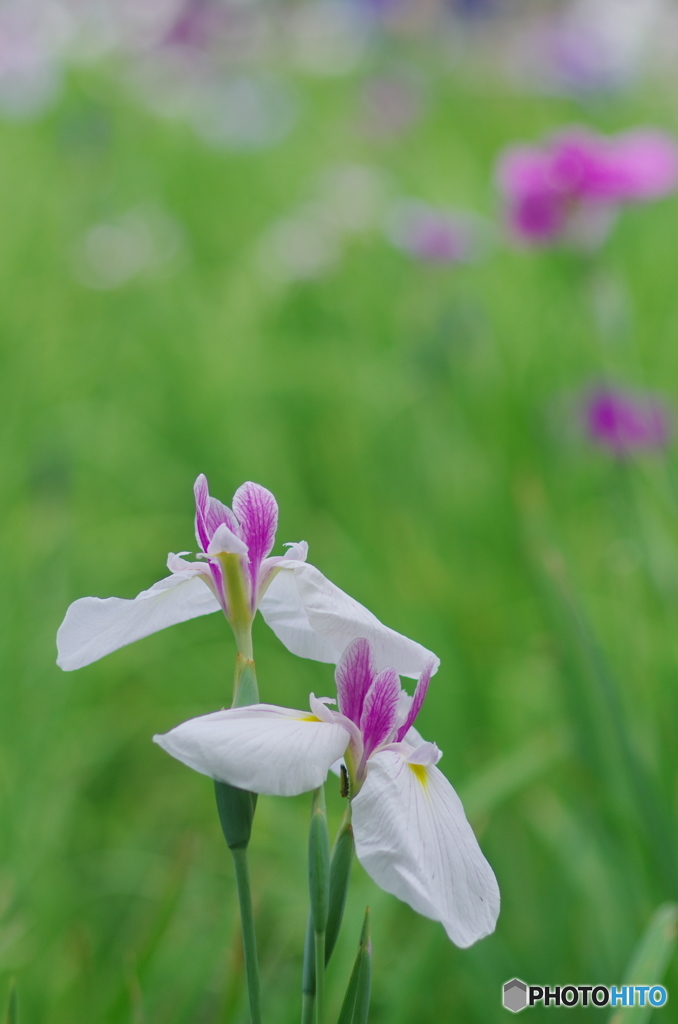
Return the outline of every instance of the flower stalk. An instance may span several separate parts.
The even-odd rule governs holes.
[[[314,936],[315,986],[315,1003],[314,1024],[324,1024],[324,1003],[326,948],[326,935],[329,913],[330,887],[330,850],[324,791],[322,786],[314,791],[309,839],[309,885],[311,918]]]
[[[261,992],[255,925],[247,856],[247,849],[250,839],[257,798],[257,794],[215,780],[215,792],[218,812],[223,833],[233,857],[241,920],[245,968],[251,1020],[251,1024],[262,1024]],[[241,707],[258,702],[258,691],[254,661],[252,657],[251,624],[243,635],[247,655],[243,654],[239,638],[234,678],[233,707]]]

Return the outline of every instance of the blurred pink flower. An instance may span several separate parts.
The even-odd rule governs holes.
[[[670,194],[678,184],[678,145],[673,138],[657,130],[639,129],[610,138],[598,135],[584,128],[574,127],[560,133],[541,146],[511,146],[499,158],[497,170],[498,185],[507,202],[510,229],[521,241],[535,245],[546,245],[563,238],[581,242],[599,241],[617,207],[627,202],[652,200]],[[592,224],[601,228],[593,237],[588,229]]]
[[[634,451],[663,447],[668,443],[670,435],[669,417],[665,408],[652,395],[635,393],[609,387],[601,387],[588,395],[583,412],[587,434],[594,443],[619,456]]]

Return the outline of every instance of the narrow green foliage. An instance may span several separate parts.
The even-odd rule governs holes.
[[[332,850],[329,875],[329,906],[325,939],[325,964],[328,964],[337,941],[343,917],[351,871],[354,849],[354,841],[351,820],[351,811],[349,805]],[[302,980],[303,1003],[302,1024],[307,1024],[312,1018],[315,990],[315,937],[312,914],[309,912],[305,941]]]
[[[649,923],[634,952],[624,978],[624,985],[647,984],[658,984],[663,977],[675,949],[678,924],[678,903],[668,903],[662,905],[656,910]],[[654,1009],[651,1005],[622,1008],[618,1006],[612,1013],[609,1019],[609,1024],[645,1024]]]
[[[250,840],[253,820],[256,807],[257,795],[215,780],[215,792],[218,812],[223,833],[227,844],[231,850],[246,848]]]
[[[362,929],[357,957],[353,968],[340,1014],[337,1024],[366,1024],[368,1019],[371,988],[371,963],[372,951],[370,933],[370,910],[368,906],[366,912]]]
[[[7,1012],[5,1020],[5,1024],[17,1024],[18,1019],[17,998],[16,986],[14,981],[12,981],[10,987]]]
[[[330,869],[329,900],[329,909],[326,932],[326,963],[330,961],[341,927],[349,884],[354,852],[354,842],[353,831],[350,819],[350,805],[345,820],[337,836],[332,853]]]
[[[311,913],[315,933],[326,932],[329,910],[330,878],[330,848],[323,786],[313,794],[313,808],[309,836],[309,885]]]

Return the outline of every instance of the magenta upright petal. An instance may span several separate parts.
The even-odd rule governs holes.
[[[341,713],[356,724],[360,725],[364,701],[376,675],[376,671],[372,648],[368,640],[358,637],[347,646],[338,663],[335,674],[338,698],[338,706]]]
[[[416,719],[425,699],[434,667],[434,663],[430,662],[422,673],[417,683],[411,706],[405,721],[398,731],[395,739],[399,742],[403,740]]]
[[[390,738],[396,724],[401,690],[400,679],[394,669],[386,668],[377,675],[365,697],[360,722],[360,729],[363,736],[364,748],[363,760],[366,760],[375,749]]]
[[[233,501],[233,509],[241,526],[241,535],[247,544],[249,553],[249,570],[252,583],[252,594],[256,596],[258,574],[262,562],[272,549],[275,540],[278,518],[278,506],[272,493],[262,486],[251,482],[246,482],[236,491]]]
[[[196,505],[196,514],[195,523],[196,537],[203,551],[207,552],[211,539],[220,525],[225,524],[236,536],[241,537],[242,532],[236,518],[231,510],[216,499],[209,495],[208,483],[204,474],[200,474],[195,483],[194,490]]]

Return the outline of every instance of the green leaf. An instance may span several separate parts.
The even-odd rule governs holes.
[[[309,861],[309,886],[312,921],[315,933],[326,932],[329,910],[330,857],[329,834],[325,809],[324,788],[321,787],[314,792],[308,851]]]
[[[231,850],[241,848],[246,848],[250,839],[257,799],[257,795],[221,782],[215,781],[215,794],[221,827],[228,846]]]
[[[624,978],[624,985],[646,984],[658,984],[663,976],[673,953],[676,942],[678,919],[678,904],[668,903],[662,905],[656,910],[649,923],[634,952]],[[653,1010],[652,1005],[614,1008],[609,1020],[609,1024],[645,1024]]]
[[[15,981],[11,981],[10,987],[7,1012],[5,1020],[5,1024],[17,1024],[18,1019],[17,996]]]
[[[366,1024],[368,1018],[371,988],[371,960],[372,952],[370,934],[370,910],[368,906],[365,915],[357,957],[350,977],[344,1001],[337,1024]]]

